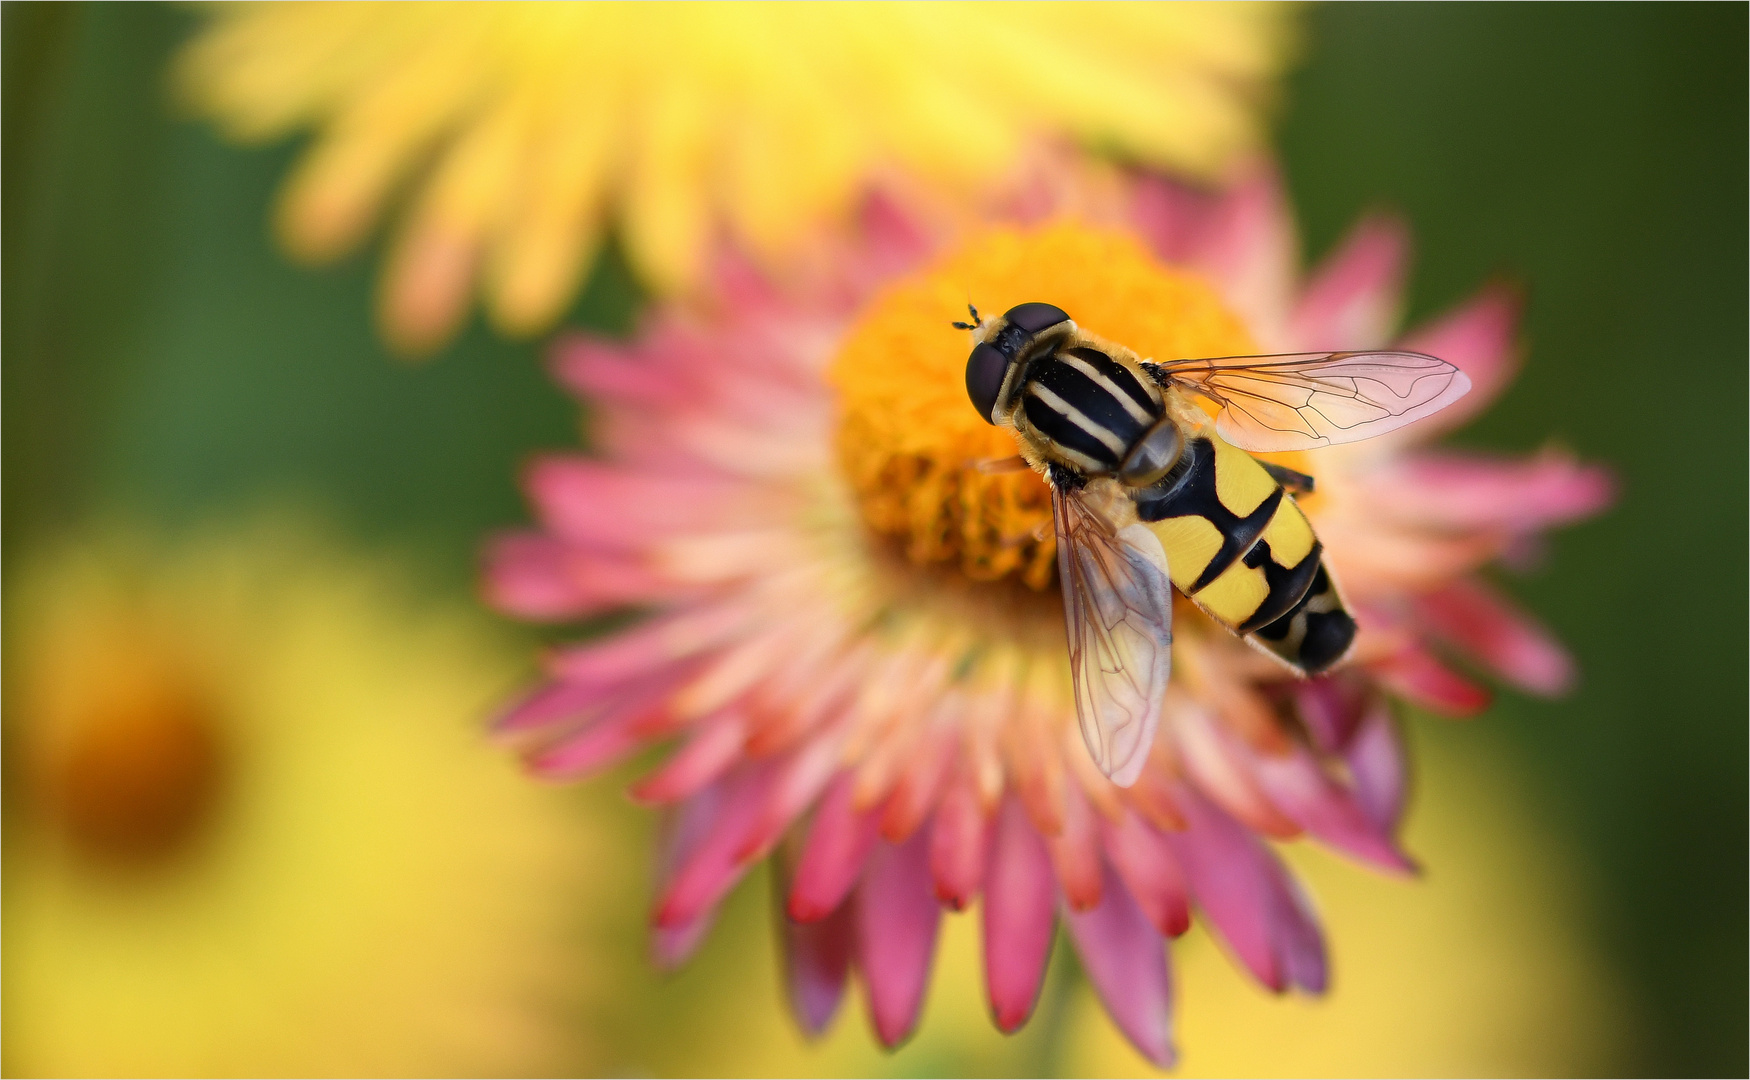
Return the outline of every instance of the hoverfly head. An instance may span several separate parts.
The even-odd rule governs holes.
[[[983,338],[973,349],[968,360],[965,377],[967,391],[972,404],[988,422],[996,424],[1003,410],[1004,399],[1014,397],[1012,370],[1042,332],[1069,321],[1069,316],[1061,309],[1047,303],[1031,302],[1015,306],[988,328],[969,304],[969,308],[977,322],[970,327],[956,322],[957,327],[984,331]]]

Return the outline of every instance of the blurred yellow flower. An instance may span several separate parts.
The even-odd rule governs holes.
[[[473,720],[515,674],[505,649],[467,613],[408,601],[383,567],[339,557],[284,523],[215,532],[172,549],[111,537],[66,546],[7,577],[4,1070],[7,1075],[452,1075],[568,1071],[590,1060],[582,1035],[589,973],[579,943],[591,892],[577,869],[609,855],[607,837],[567,794],[528,785],[481,745]]]
[[[1041,138],[1072,140],[1151,165],[1209,175],[1259,139],[1258,109],[1288,50],[1287,10],[1277,5],[1181,4],[375,4],[314,3],[212,7],[210,24],[180,58],[182,95],[236,139],[259,143],[311,127],[317,134],[282,196],[277,230],[294,255],[314,261],[344,255],[365,237],[392,194],[406,188],[411,201],[391,246],[378,312],[390,341],[414,352],[441,344],[459,326],[478,283],[495,324],[519,335],[546,329],[577,291],[610,216],[642,281],[661,292],[695,284],[714,241],[727,237],[769,264],[798,252],[817,225],[850,214],[871,181],[908,175],[933,196],[964,200],[1010,174],[1029,144]]]

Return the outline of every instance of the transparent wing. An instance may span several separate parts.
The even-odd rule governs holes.
[[[1173,361],[1156,367],[1174,382],[1223,406],[1216,420],[1217,433],[1235,446],[1254,452],[1300,450],[1366,439],[1392,431],[1438,411],[1464,395],[1471,388],[1469,378],[1453,364],[1418,352],[1379,351],[1311,353]]]
[[[1119,786],[1130,786],[1140,774],[1153,742],[1170,671],[1172,594],[1165,553],[1154,533],[1138,523],[1117,531],[1084,504],[1078,492],[1053,490],[1059,574],[1065,610],[1070,663],[1079,721],[1087,748],[1100,770]]]

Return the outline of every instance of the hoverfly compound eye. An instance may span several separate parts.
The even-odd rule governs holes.
[[[1010,309],[1004,317],[1007,322],[1031,335],[1036,334],[1048,328],[1069,320],[1067,313],[1053,305],[1041,302],[1030,302],[1018,305]]]
[[[995,424],[993,413],[1011,360],[996,348],[987,343],[979,343],[971,352],[966,369],[965,378],[967,391],[973,405],[987,422]]]

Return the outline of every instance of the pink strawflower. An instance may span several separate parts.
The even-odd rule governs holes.
[[[657,961],[678,965],[699,945],[722,898],[752,865],[779,852],[790,1003],[810,1033],[830,1023],[852,970],[862,973],[876,1034],[890,1047],[910,1035],[924,998],[941,911],[981,902],[988,1001],[1000,1029],[1015,1031],[1032,1013],[1059,919],[1113,1019],[1142,1053],[1163,1067],[1173,1060],[1168,950],[1197,912],[1264,985],[1323,991],[1327,951],[1313,907],[1268,843],[1301,835],[1395,873],[1413,868],[1397,841],[1406,767],[1390,697],[1459,715],[1485,707],[1488,692],[1447,663],[1453,655],[1533,693],[1560,693],[1574,677],[1566,651],[1476,572],[1488,562],[1522,558],[1544,528],[1595,513],[1611,499],[1608,475],[1553,449],[1521,460],[1419,448],[1488,405],[1514,374],[1514,296],[1493,288],[1401,341],[1459,364],[1475,387],[1459,404],[1397,436],[1282,458],[1316,477],[1319,492],[1302,500],[1362,627],[1352,662],[1329,677],[1299,682],[1181,603],[1164,722],[1143,777],[1122,790],[1100,776],[1080,742],[1068,681],[1045,489],[1036,476],[980,467],[1015,450],[972,411],[961,385],[967,338],[947,327],[969,298],[992,312],[1022,300],[1050,300],[1099,333],[1157,356],[1384,346],[1391,340],[1407,241],[1400,225],[1369,219],[1303,283],[1296,279],[1293,229],[1273,174],[1262,170],[1223,194],[1201,195],[1157,179],[1058,179],[1012,207],[1013,223],[940,248],[920,224],[888,203],[873,203],[836,279],[806,296],[776,292],[742,264],[722,268],[714,310],[661,308],[630,344],[575,336],[555,349],[555,375],[591,409],[597,453],[542,457],[525,476],[540,528],[498,536],[487,553],[486,592],[497,607],[530,620],[567,620],[630,607],[645,614],[628,628],[547,655],[545,682],[497,721],[537,776],[580,779],[658,740],[678,746],[632,793],[670,810],[653,918]]]

